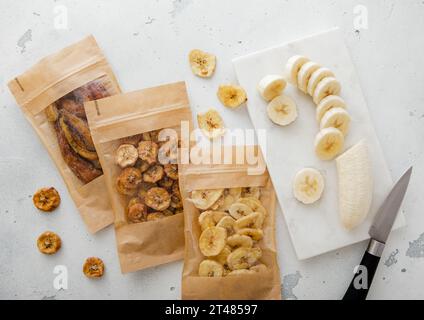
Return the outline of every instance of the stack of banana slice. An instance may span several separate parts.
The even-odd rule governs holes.
[[[317,106],[316,113],[316,118],[320,126],[320,130],[315,139],[315,154],[322,160],[331,160],[342,151],[344,143],[344,138],[348,132],[351,120],[350,114],[346,111],[346,103],[339,95],[342,87],[333,72],[327,68],[320,66],[318,63],[311,61],[306,57],[299,55],[295,55],[290,58],[286,65],[286,71],[289,82],[303,92],[310,95]]]
[[[264,237],[263,226],[268,213],[260,201],[261,189],[253,186],[248,188],[213,189],[192,191],[190,201],[201,211],[198,220],[202,232],[199,238],[199,248],[205,258],[199,265],[199,276],[208,277],[234,276],[242,274],[251,274],[266,271],[267,267],[259,260],[263,254],[258,242]]]

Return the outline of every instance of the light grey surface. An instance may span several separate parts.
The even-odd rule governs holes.
[[[369,29],[354,30],[355,7],[360,1],[196,1],[192,0],[156,1],[22,1],[0,0],[0,75],[1,79],[0,160],[0,298],[34,299],[109,298],[147,299],[152,298],[179,298],[182,263],[175,263],[124,276],[120,275],[113,233],[111,228],[93,237],[86,232],[62,181],[41,144],[17,107],[6,86],[8,80],[26,69],[40,58],[80,39],[90,33],[94,34],[109,60],[124,90],[128,91],[182,79],[187,81],[193,112],[213,106],[220,110],[228,127],[252,128],[246,110],[225,110],[216,99],[216,88],[221,83],[235,80],[231,58],[338,25],[341,29],[355,65],[366,100],[392,174],[396,180],[410,164],[415,166],[404,207],[408,223],[407,227],[391,235],[369,295],[371,299],[389,298],[424,298],[424,224],[422,186],[424,175],[424,94],[423,53],[424,5],[423,1],[367,1]],[[290,298],[310,298],[337,299],[341,297],[349,283],[354,265],[359,262],[367,243],[362,243],[303,262],[297,262],[280,210],[277,214],[279,262],[286,295]],[[216,74],[209,80],[194,78],[187,64],[187,52],[194,47],[214,52],[218,58]],[[38,187],[55,185],[62,194],[62,206],[51,215],[40,214],[33,206],[30,196]],[[36,236],[47,228],[59,232],[65,244],[59,254],[49,257],[40,255],[35,246]],[[92,255],[103,257],[107,268],[105,277],[98,281],[90,281],[81,274],[83,259]],[[57,265],[67,265],[70,285],[67,290],[56,291],[53,286],[53,268]],[[54,29],[54,7],[65,5],[68,11],[68,29]]]

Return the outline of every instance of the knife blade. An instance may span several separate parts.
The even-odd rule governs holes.
[[[371,238],[367,249],[359,265],[355,267],[353,280],[352,281],[342,300],[364,300],[368,294],[368,290],[372,282],[386,242],[397,216],[399,210],[407,190],[412,172],[411,166],[396,183],[380,207],[375,216],[369,230],[369,234]]]

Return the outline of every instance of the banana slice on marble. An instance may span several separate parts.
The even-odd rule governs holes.
[[[319,159],[324,160],[331,160],[341,152],[343,148],[344,142],[344,137],[342,132],[335,128],[331,127],[320,130],[315,139],[315,153]]]
[[[333,77],[335,76],[333,72],[329,69],[324,67],[322,67],[313,72],[308,82],[307,89],[307,93],[312,97],[316,88],[317,84],[323,79],[327,77]]]
[[[272,122],[281,126],[285,126],[290,124],[296,120],[298,115],[297,110],[297,106],[295,102],[291,97],[284,95],[279,95],[270,101],[267,107],[267,112],[268,116]]]
[[[321,100],[321,101],[318,105],[316,111],[316,119],[318,123],[320,123],[322,118],[326,112],[332,109],[333,108],[346,108],[346,104],[344,100],[340,97],[335,95],[330,95]]]
[[[307,93],[307,86],[310,79],[313,73],[321,67],[318,63],[311,61],[309,61],[304,64],[303,64],[298,73],[297,80],[297,85],[300,90],[305,93]]]
[[[321,101],[321,100],[330,95],[336,95],[340,94],[341,86],[339,82],[336,78],[332,77],[325,77],[318,83],[314,91],[313,95],[313,99],[314,103],[318,105]]]
[[[328,128],[329,127],[333,127],[339,130],[343,133],[345,137],[348,132],[350,127],[351,118],[348,112],[343,108],[332,108],[332,109],[326,112],[321,120],[320,125],[320,129]]]
[[[282,93],[286,86],[286,81],[283,76],[279,75],[272,74],[266,76],[259,81],[257,88],[260,94],[264,100],[269,101],[271,100]]]
[[[298,84],[298,74],[302,66],[308,62],[309,62],[309,58],[299,55],[295,55],[288,59],[286,66],[286,71],[289,81],[292,85],[297,86]]]
[[[293,184],[293,192],[296,199],[301,202],[305,204],[312,204],[320,199],[324,190],[325,184],[324,179],[321,173],[317,170],[313,168],[304,168],[297,173],[294,179]]]

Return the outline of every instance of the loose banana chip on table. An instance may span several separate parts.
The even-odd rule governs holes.
[[[297,173],[294,179],[293,186],[293,192],[296,199],[301,202],[305,204],[311,204],[319,200],[321,197],[325,187],[324,179],[321,173],[317,170],[313,168],[304,168]]]
[[[199,271],[198,269],[199,276],[204,277],[220,277],[223,275],[224,269],[223,265],[218,262],[217,262],[213,260],[207,259],[202,261],[199,265]]]
[[[218,89],[217,95],[222,104],[227,107],[232,108],[236,108],[238,107],[247,101],[247,96],[245,90],[241,87],[236,85],[232,85],[228,84],[229,85],[220,85]]]
[[[258,84],[257,88],[260,94],[265,101],[269,101],[282,94],[286,86],[286,81],[283,76],[271,74],[266,76],[262,78]]]
[[[100,258],[96,257],[90,257],[88,258],[87,258],[83,266],[83,273],[89,278],[98,278],[103,276],[105,267],[103,262]]]
[[[206,210],[210,208],[221,196],[224,191],[224,189],[208,189],[204,190],[196,190],[191,193],[191,198],[187,199],[192,202],[196,208],[203,210]]]
[[[226,244],[227,233],[225,228],[217,227],[210,227],[205,229],[200,236],[199,241],[199,248],[203,255],[207,257],[216,256],[223,250]]]
[[[40,252],[44,254],[51,255],[56,253],[61,247],[62,241],[61,243],[61,238],[55,233],[50,231],[46,231],[39,236],[37,240],[37,246]]]
[[[321,100],[321,102],[317,105],[316,114],[316,119],[318,123],[320,123],[322,118],[326,112],[334,108],[346,108],[346,104],[344,100],[340,97],[335,95],[330,95]]]
[[[202,131],[204,135],[210,139],[213,139],[221,136],[225,134],[225,128],[223,120],[219,113],[214,109],[210,109],[206,112],[197,115],[198,126]]]
[[[298,115],[297,108],[296,104],[294,100],[288,96],[284,95],[280,95],[271,100],[271,102],[267,106],[267,113],[272,122],[281,126],[285,126],[290,124],[296,120]]]
[[[341,152],[343,148],[344,144],[344,137],[342,132],[335,128],[331,127],[329,128],[325,128],[321,130],[317,135],[315,139],[315,152],[319,159],[324,160],[331,160]]]
[[[286,73],[290,83],[295,86],[299,85],[298,84],[298,76],[299,72],[303,65],[310,61],[309,60],[308,58],[300,55],[295,55],[288,59],[286,66]]]
[[[345,136],[346,136],[349,130],[350,126],[351,118],[348,112],[343,108],[332,108],[332,109],[326,112],[323,117],[320,123],[320,129],[328,128],[329,127],[333,127],[340,130],[343,134]]]
[[[38,190],[37,191],[33,196],[33,202],[36,208],[45,212],[50,212],[57,208],[59,206],[61,199],[59,194],[57,190],[53,187],[48,187],[50,188],[42,188]]]
[[[117,164],[122,168],[135,165],[139,157],[137,149],[134,145],[130,144],[123,144],[118,147],[118,148],[116,152],[115,159],[116,164]]]
[[[189,61],[193,74],[194,74],[200,77],[211,77],[215,71],[216,63],[216,56],[212,54],[196,49],[189,52]]]

